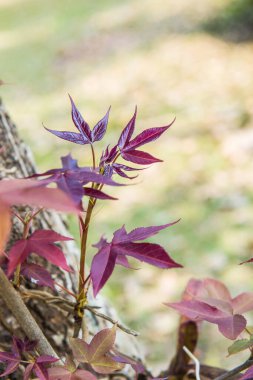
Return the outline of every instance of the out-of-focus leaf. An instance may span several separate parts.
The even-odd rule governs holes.
[[[80,212],[80,208],[74,204],[70,198],[59,189],[55,189],[47,188],[37,181],[29,179],[12,179],[10,180],[4,180],[0,181],[0,215],[1,219],[0,228],[0,254],[2,253],[9,235],[11,225],[10,206],[22,204],[41,206],[54,209],[60,211],[79,213]]]
[[[64,367],[54,367],[48,369],[49,379],[50,380],[97,380],[97,378],[90,372],[85,370],[79,369],[78,369],[73,372],[70,371]]]
[[[57,241],[68,241],[74,239],[67,237],[63,236],[51,230],[37,230],[27,239],[22,239],[17,241],[12,247],[9,253],[9,257],[8,274],[11,275],[17,266],[18,264],[22,264],[31,253],[36,253],[44,258],[49,261],[67,271],[71,271],[71,270],[66,261],[64,254],[61,249],[54,244]]]
[[[125,366],[112,359],[110,355],[110,350],[112,350],[115,341],[116,335],[116,324],[112,329],[107,328],[102,330],[95,335],[89,344],[84,341],[84,340],[76,338],[71,338],[70,343],[73,353],[75,359],[82,363],[86,363],[90,364],[95,371],[102,374],[107,374],[117,370],[121,369]]]
[[[37,285],[42,286],[47,286],[53,288],[54,288],[54,282],[51,276],[51,275],[46,269],[39,265],[31,263],[25,263],[22,267],[21,274],[27,278],[36,282]]]
[[[1,256],[1,252],[4,250],[11,228],[11,224],[10,211],[8,207],[0,204],[0,216],[1,220],[0,227],[0,254]]]
[[[229,339],[233,340],[237,338],[245,328],[247,324],[247,322],[245,318],[241,315],[237,314],[230,316],[224,318],[217,322],[219,330],[223,335]]]
[[[253,337],[249,338],[251,339],[242,339],[235,341],[232,345],[228,347],[228,351],[229,355],[237,354],[239,352],[243,351],[252,347],[253,345]]]
[[[40,380],[49,380],[49,375],[47,367],[49,363],[50,364],[53,363],[59,360],[59,359],[53,357],[48,355],[42,355],[33,360],[34,361],[27,366],[24,375],[24,380],[30,380],[30,376],[33,372],[39,379]]]
[[[7,364],[7,366],[5,370],[1,375],[0,373],[0,377],[3,377],[8,375],[16,371],[18,368],[22,358],[21,359],[21,354],[25,352],[28,352],[36,346],[36,342],[32,340],[32,342],[27,339],[23,340],[13,337],[13,341],[11,349],[11,352],[0,352],[0,362],[8,363]]]
[[[253,308],[253,293],[249,292],[245,292],[240,294],[239,295],[232,299],[232,302],[234,313],[242,314],[246,312],[251,311]]]
[[[168,303],[167,305],[175,309],[185,316],[195,321],[200,321],[204,320],[218,325],[219,331],[226,337],[233,340],[237,338],[241,332],[245,329],[247,321],[241,314],[245,312],[253,309],[253,293],[243,293],[232,299],[231,295],[225,285],[216,280],[210,279],[206,279],[202,280],[191,280],[188,284],[182,301],[175,303]]]

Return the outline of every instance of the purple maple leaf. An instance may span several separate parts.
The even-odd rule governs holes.
[[[55,362],[59,360],[59,359],[53,357],[48,355],[42,355],[38,357],[31,363],[26,367],[24,375],[24,380],[29,380],[30,378],[31,373],[33,373],[41,380],[49,380],[49,376],[47,366],[50,364]]]
[[[39,174],[32,175],[31,177],[49,177],[39,182],[47,184],[52,182],[56,183],[58,188],[64,192],[78,205],[80,204],[83,196],[91,196],[95,198],[102,199],[110,199],[112,200],[117,199],[110,196],[99,190],[93,189],[89,187],[84,187],[90,182],[114,186],[123,186],[118,184],[111,179],[100,174],[95,170],[88,167],[78,167],[77,161],[73,159],[70,154],[61,158],[62,164],[62,168],[54,169],[49,170],[43,173]]]
[[[52,367],[48,369],[49,379],[52,380],[79,380],[83,379],[88,380],[97,380],[97,378],[90,372],[86,370],[80,369],[78,369],[76,364],[74,360],[69,357],[68,356],[63,366]]]
[[[71,270],[66,261],[64,254],[61,249],[54,244],[55,242],[60,241],[68,241],[74,239],[67,237],[63,236],[51,230],[37,230],[27,239],[21,239],[15,242],[10,250],[9,254],[8,275],[11,275],[14,271],[18,264],[22,264],[31,253],[36,253],[52,263],[57,266],[67,271],[71,271]]]
[[[49,380],[97,380],[97,378],[90,372],[86,370],[81,369],[77,369],[73,371],[70,370],[64,367],[53,367],[48,369],[49,376]]]
[[[116,157],[118,153],[118,146],[116,145],[111,149],[110,150],[108,145],[104,152],[103,150],[100,160],[100,166],[103,166],[104,164],[108,164],[113,162]]]
[[[7,364],[7,366],[5,370],[0,376],[1,377],[7,376],[8,375],[16,371],[18,368],[22,358],[21,357],[22,353],[32,351],[35,347],[37,343],[38,342],[32,341],[30,341],[26,338],[23,340],[13,337],[13,341],[11,349],[11,352],[0,352],[0,362],[3,362]]]
[[[92,131],[87,122],[83,118],[70,95],[69,96],[71,103],[72,109],[71,113],[73,122],[77,129],[78,129],[79,133],[63,131],[58,131],[46,128],[46,130],[60,138],[74,143],[83,145],[88,144],[92,144],[97,141],[99,141],[104,137],[107,127],[109,115],[110,107],[106,114],[95,126]]]
[[[121,156],[126,160],[138,164],[144,165],[148,165],[156,162],[160,162],[161,160],[154,157],[148,153],[141,151],[135,149],[139,148],[139,147],[153,141],[157,139],[174,123],[175,119],[168,125],[163,127],[153,128],[147,129],[142,132],[138,135],[132,140],[131,140],[135,127],[136,116],[137,112],[137,107],[133,116],[127,125],[122,132],[118,141],[118,146],[120,150]]]
[[[52,288],[53,290],[54,286],[54,281],[51,276],[51,275],[46,269],[39,265],[25,262],[22,266],[21,273],[23,276],[31,280],[40,286],[47,286]]]
[[[147,373],[147,371],[143,364],[141,362],[134,359],[122,353],[116,349],[113,349],[113,353],[112,358],[116,361],[120,363],[129,364],[133,369],[135,371],[136,375],[143,374]]]
[[[39,181],[24,179],[12,179],[0,181],[0,211],[1,215],[0,232],[0,257],[1,255],[11,229],[11,216],[10,205],[26,204],[46,207],[55,209],[61,211],[78,213],[81,211],[79,206],[78,208],[68,196],[58,189],[51,189],[44,186],[46,184]]]
[[[21,359],[20,354],[15,352],[10,352],[12,353],[6,352],[0,352],[0,362],[3,362],[7,364],[5,371],[0,375],[0,377],[3,377],[8,375],[14,372],[18,369]]]
[[[94,246],[98,248],[98,252],[94,257],[91,266],[91,274],[94,296],[98,293],[105,284],[111,275],[116,264],[123,265],[127,267],[129,266],[126,256],[129,256],[157,267],[169,269],[167,268],[181,267],[181,265],[175,262],[160,245],[151,243],[136,243],[134,242],[146,239],[156,234],[160,231],[178,222],[178,221],[160,226],[143,227],[134,229],[129,233],[127,233],[124,226],[115,232],[111,243],[107,242],[107,240],[103,238]]]
[[[175,303],[166,303],[165,305],[173,308],[183,315],[195,321],[207,321],[218,325],[219,330],[226,338],[233,340],[237,338],[241,332],[245,329],[247,321],[242,314],[253,309],[253,293],[242,293],[233,299],[228,290],[223,283],[213,279],[205,279],[203,280],[191,280],[188,284],[182,301]]]

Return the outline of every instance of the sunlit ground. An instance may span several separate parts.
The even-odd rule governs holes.
[[[25,0],[0,0],[0,78],[10,84],[0,87],[1,96],[24,138],[32,147],[40,171],[58,166],[60,156],[71,152],[84,165],[90,163],[90,152],[88,148],[64,142],[49,134],[42,128],[42,121],[49,129],[74,130],[71,120],[68,92],[72,95],[87,121],[93,126],[103,115],[112,104],[109,132],[104,143],[116,143],[120,132],[132,115],[136,104],[138,108],[137,130],[167,124],[176,116],[176,122],[163,138],[148,147],[149,152],[164,160],[141,173],[134,185],[120,189],[106,189],[109,194],[117,194],[120,201],[99,203],[91,229],[90,244],[95,243],[104,232],[109,238],[112,232],[125,223],[128,230],[133,227],[161,224],[181,218],[181,222],[157,236],[153,241],[160,242],[176,260],[184,265],[184,269],[162,271],[137,263],[138,271],[117,270],[104,292],[116,306],[123,320],[141,332],[140,341],[144,344],[149,363],[156,369],[165,368],[174,351],[178,315],[161,304],[177,300],[190,277],[215,276],[226,283],[234,294],[253,289],[251,265],[237,266],[240,262],[253,256],[252,226],[253,222],[252,190],[253,112],[253,44],[250,40],[239,43],[207,32],[203,25],[221,12],[230,0],[185,1],[159,0],[119,1],[113,0],[93,1],[69,0],[36,2]],[[216,332],[216,327],[204,325],[199,347],[199,355],[202,362],[229,367],[234,366],[240,359],[226,358],[226,347],[231,343]],[[98,144],[98,153],[103,145]],[[72,231],[77,226],[72,223]]]

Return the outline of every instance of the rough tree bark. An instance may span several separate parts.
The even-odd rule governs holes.
[[[0,99],[0,180],[7,178],[20,178],[28,176],[35,173],[36,169],[30,148],[19,138],[17,130]],[[72,336],[73,324],[73,318],[64,311],[59,308],[53,307],[42,300],[31,298],[25,301],[30,310],[54,349],[59,355],[64,354],[69,351],[68,341],[67,337]],[[14,317],[10,313],[0,295],[0,350],[6,349],[9,345],[13,334],[22,336],[22,329],[17,323]],[[35,221],[34,226],[36,228],[53,229],[63,235],[70,236],[68,230],[65,220],[55,212],[47,211],[43,211]],[[118,341],[118,349],[128,355],[135,358],[142,359],[141,351],[134,337],[125,333],[120,333]],[[70,273],[63,272],[48,263],[43,263],[54,274],[57,282],[63,285],[71,291],[76,292],[76,277]],[[107,321],[86,311],[86,325],[91,335],[108,325]],[[63,247],[69,264],[76,268],[78,253],[78,249],[73,242],[66,242]],[[116,311],[109,304],[105,299],[99,297],[95,304],[101,308],[97,311],[109,316],[114,320],[118,320]],[[18,239],[22,236],[22,226],[18,219],[13,217],[13,229],[8,246]],[[22,373],[11,376],[10,379],[23,379]],[[18,212],[25,211],[26,207],[18,207]],[[37,262],[41,262],[41,259],[36,258]],[[61,297],[66,297],[62,291]],[[95,305],[94,299],[91,305]],[[26,285],[32,287],[31,283]],[[129,376],[129,373],[124,374]]]

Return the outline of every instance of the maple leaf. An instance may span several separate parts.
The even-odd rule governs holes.
[[[72,372],[67,369],[63,367],[57,367],[59,368],[54,367],[56,368],[49,368],[48,370],[49,376],[49,380],[84,380],[82,379],[89,380],[97,380],[97,378],[90,372],[85,370],[79,369],[78,369],[73,372]]]
[[[22,265],[21,274],[25,277],[31,280],[37,284],[38,285],[43,286],[47,286],[53,289],[54,289],[54,281],[51,276],[51,275],[46,269],[39,265],[27,262]]]
[[[53,363],[60,360],[49,355],[41,355],[33,360],[26,368],[24,374],[24,380],[29,380],[31,375],[31,373],[33,373],[41,380],[49,380],[49,376],[47,366],[52,363]]]
[[[141,151],[135,149],[139,148],[139,147],[153,141],[157,139],[174,123],[175,119],[168,125],[163,127],[153,128],[147,129],[142,132],[133,139],[131,140],[134,131],[137,112],[137,108],[136,108],[133,116],[127,125],[122,132],[118,141],[118,146],[120,150],[121,156],[126,160],[138,164],[144,165],[148,165],[157,162],[163,161],[154,157],[148,153]]]
[[[29,340],[26,336],[23,340],[16,337],[13,337],[12,351],[13,351],[20,354],[20,355],[24,352],[28,352],[28,353],[32,352],[37,345],[37,341],[35,340]]]
[[[68,358],[65,363],[63,367],[56,367],[50,368],[48,369],[49,379],[52,380],[84,380],[82,379],[89,380],[97,380],[97,378],[90,372],[86,370],[81,369],[77,369],[77,368],[74,361],[69,358]]]
[[[222,282],[212,279],[205,279],[203,280],[191,280],[187,285],[185,294],[186,294],[181,302],[173,303],[164,304],[175,309],[182,314],[195,321],[202,321],[204,320],[218,325],[219,331],[226,337],[232,340],[236,339],[241,332],[245,329],[247,321],[242,314],[253,309],[253,293],[242,293],[236,297],[232,298],[228,290]]]
[[[107,328],[100,331],[94,336],[89,344],[82,339],[74,338],[70,338],[70,343],[75,359],[82,363],[86,363],[90,364],[93,369],[97,372],[103,374],[108,374],[114,371],[122,369],[125,366],[115,361],[109,354],[113,347],[116,337],[116,324],[111,329]]]
[[[156,234],[160,231],[173,225],[179,221],[159,226],[143,227],[134,229],[129,233],[127,233],[124,226],[115,232],[111,243],[107,242],[103,237],[95,247],[98,248],[98,252],[93,258],[91,266],[91,276],[94,295],[95,297],[108,280],[112,273],[119,257],[123,257],[125,259],[119,261],[121,265],[128,266],[128,262],[124,257],[129,256],[157,267],[169,269],[169,268],[181,267],[181,265],[175,262],[160,245],[151,243],[134,243],[137,241],[146,239]]]
[[[55,265],[67,271],[71,271],[71,270],[67,263],[64,255],[61,249],[54,244],[57,241],[68,241],[74,239],[67,237],[63,236],[51,230],[36,230],[29,238],[25,239],[21,239],[14,243],[9,253],[8,275],[11,275],[14,271],[18,264],[22,264],[31,253],[36,253],[42,257],[49,261]]]
[[[46,188],[45,185],[30,179],[13,179],[9,180],[4,180],[0,181],[0,213],[1,217],[0,232],[0,253],[3,250],[10,232],[11,224],[11,219],[10,206],[22,204],[26,204],[51,208],[59,211],[72,212],[78,213],[80,210],[67,195],[62,192],[61,190],[57,189]]]
[[[135,360],[132,358],[122,353],[116,349],[113,349],[113,354],[112,356],[114,360],[120,363],[128,364],[132,367],[136,374],[137,375],[141,374],[145,374],[147,371],[143,364],[139,361]]]
[[[253,337],[251,334],[249,339],[240,339],[235,341],[232,345],[228,347],[228,354],[231,355],[236,354],[247,349],[251,349],[253,345]]]
[[[7,366],[5,370],[0,376],[1,377],[7,376],[8,375],[14,372],[18,369],[21,359],[20,355],[14,352],[10,353],[6,352],[0,352],[0,362],[4,362],[7,363]]]
[[[118,153],[118,145],[116,145],[111,149],[109,149],[109,144],[106,149],[102,153],[100,160],[100,166],[104,166],[102,165],[107,164],[114,162],[113,161],[116,157]]]
[[[16,371],[18,368],[21,361],[21,354],[24,352],[29,352],[34,349],[37,343],[34,341],[30,341],[26,338],[23,342],[22,340],[15,337],[13,337],[13,341],[11,349],[11,352],[0,352],[0,362],[4,362],[8,364],[5,370],[0,376],[1,377],[7,376],[8,375]]]
[[[133,179],[137,177],[138,176],[129,176],[123,171],[131,171],[142,170],[145,168],[136,168],[130,167],[126,165],[115,163],[111,165],[114,172],[122,177],[130,179]]]
[[[95,198],[102,199],[110,199],[112,200],[117,199],[110,196],[99,190],[84,186],[90,182],[114,186],[123,186],[120,184],[118,184],[109,178],[103,176],[96,171],[88,167],[78,167],[77,161],[73,159],[70,154],[61,158],[62,164],[62,168],[54,169],[49,170],[43,173],[33,175],[32,177],[49,177],[39,182],[46,183],[56,182],[58,188],[64,192],[73,200],[75,204],[79,205],[84,195],[91,196]]]
[[[73,100],[69,94],[69,96],[71,103],[72,109],[71,113],[73,122],[77,129],[78,129],[79,133],[63,131],[58,131],[46,128],[46,130],[60,138],[74,143],[83,145],[88,144],[92,144],[97,141],[99,141],[104,137],[107,127],[109,115],[110,106],[106,114],[95,126],[92,131],[87,122],[83,118],[81,114],[78,110]]]

